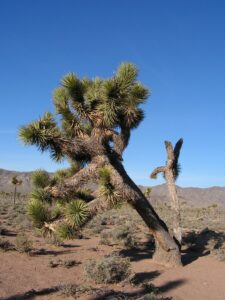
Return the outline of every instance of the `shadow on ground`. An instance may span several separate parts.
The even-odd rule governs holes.
[[[91,299],[94,300],[101,300],[106,299],[104,300],[123,299],[141,299],[139,300],[148,299],[173,300],[172,299],[174,298],[170,297],[164,297],[159,294],[151,293],[148,287],[147,286],[143,286],[143,287],[139,289],[136,291],[128,293],[119,291],[112,290],[98,291],[97,295],[92,297]],[[185,283],[186,281],[181,279],[180,280],[172,281],[169,282],[159,287],[158,286],[159,292],[167,292]],[[155,295],[154,297],[153,299],[153,295]]]
[[[132,261],[134,262],[139,261],[145,259],[151,259],[153,255],[154,251],[154,244],[151,242],[146,242],[141,245],[141,247],[134,248],[130,249],[123,249],[118,252],[120,256],[127,257],[129,258],[132,263]]]
[[[38,296],[42,296],[47,295],[58,292],[59,291],[59,287],[53,287],[51,288],[46,288],[38,291],[34,290],[31,290],[23,294],[13,295],[9,297],[3,298],[0,299],[2,300],[28,300],[33,299]]]
[[[218,232],[205,228],[205,229],[199,232],[193,231],[189,232],[184,236],[183,241],[184,245],[184,249],[182,252],[182,261],[184,265],[190,264],[191,263],[196,260],[200,257],[205,256],[210,254],[213,250],[220,249],[225,242],[225,233],[223,232]]]
[[[59,255],[72,253],[74,252],[70,250],[58,250],[60,251],[52,250],[47,250],[43,248],[35,250],[34,250],[31,252],[30,253],[31,256],[35,256],[48,255],[52,255],[57,256]]]

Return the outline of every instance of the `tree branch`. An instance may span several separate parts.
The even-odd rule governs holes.
[[[97,181],[99,176],[97,170],[100,167],[104,165],[105,161],[102,160],[101,157],[95,157],[91,163],[86,167],[82,169],[70,178],[66,179],[63,184],[58,184],[52,187],[47,187],[46,189],[53,197],[58,198],[65,198],[69,197],[74,194],[75,191],[80,188],[91,180],[93,182]]]
[[[159,167],[155,168],[151,174],[150,173],[150,178],[155,179],[156,179],[158,174],[160,173],[164,173],[166,171],[166,167],[164,166]]]

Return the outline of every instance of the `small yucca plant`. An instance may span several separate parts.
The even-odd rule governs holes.
[[[67,204],[65,208],[65,215],[67,223],[73,227],[78,227],[83,224],[86,219],[88,218],[89,214],[89,210],[87,205],[83,200],[80,199],[74,200]]]
[[[49,221],[50,219],[50,213],[47,207],[41,202],[37,200],[33,199],[28,202],[27,208],[27,212],[31,219],[32,219],[34,226],[41,228],[44,224],[44,223]]]

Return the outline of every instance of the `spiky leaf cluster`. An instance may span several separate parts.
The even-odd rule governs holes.
[[[111,178],[112,172],[110,167],[109,166],[105,166],[101,168],[99,168],[99,191],[100,195],[104,197],[107,202],[109,206],[113,206],[119,202],[120,200],[121,202],[121,197],[120,195],[113,184]]]
[[[51,194],[47,191],[43,189],[39,188],[40,189],[35,189],[31,192],[30,197],[31,200],[36,200],[40,202],[45,203],[51,204],[52,200]]]
[[[36,188],[42,188],[42,189],[49,185],[50,181],[50,177],[47,171],[41,169],[35,170],[37,171],[32,172],[31,179],[32,185]]]
[[[31,219],[32,219],[34,226],[41,228],[44,224],[44,223],[49,221],[50,219],[50,212],[46,205],[38,200],[33,199],[28,202],[27,208],[27,212]]]
[[[70,225],[66,223],[62,223],[58,225],[56,229],[56,234],[59,238],[64,240],[65,239],[72,239],[77,236],[77,232],[74,227],[73,227]]]
[[[140,106],[148,98],[148,91],[141,83],[137,81],[138,72],[136,66],[130,63],[122,63],[119,67],[115,75],[108,79],[94,78],[96,79],[78,78],[74,73],[70,73],[63,77],[61,84],[54,92],[53,96],[56,113],[60,115],[60,123],[55,119],[54,115],[50,113],[46,113],[38,120],[20,129],[20,137],[25,144],[35,145],[42,151],[49,150],[52,158],[58,161],[66,157],[75,161],[89,162],[91,156],[84,153],[81,156],[68,153],[62,145],[66,139],[71,141],[76,138],[82,140],[86,140],[92,134],[93,130],[100,129],[99,133],[103,138],[104,130],[118,131],[118,134],[126,135],[125,147],[127,146],[130,135],[130,130],[137,127],[144,117],[143,111]],[[104,138],[105,145],[109,147],[112,142],[112,138],[108,133]]]
[[[78,227],[87,219],[89,215],[89,211],[87,205],[84,201],[80,199],[76,199],[68,203],[65,208],[65,217],[68,224],[73,227]]]

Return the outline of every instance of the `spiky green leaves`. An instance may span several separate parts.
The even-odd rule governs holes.
[[[73,227],[77,227],[82,225],[88,217],[89,216],[89,212],[87,204],[82,200],[78,199],[76,200],[74,200],[67,204],[65,208],[65,217],[68,224]]]
[[[51,113],[47,112],[39,120],[32,123],[27,126],[25,126],[20,129],[19,136],[24,143],[32,145],[35,144],[39,146],[41,150],[44,150],[47,146],[48,148],[48,142],[50,137],[59,136],[60,134],[56,124]]]
[[[56,235],[60,238],[64,240],[65,239],[72,239],[77,236],[77,232],[74,227],[73,227],[66,223],[61,223],[57,226],[56,231]]]
[[[85,86],[81,83],[83,82],[79,80],[74,73],[69,73],[62,79],[61,83],[64,88],[66,88],[66,92],[67,90],[69,95],[74,101],[81,102],[79,103],[83,102],[83,95],[85,88]]]
[[[115,76],[117,80],[120,85],[121,91],[127,93],[130,88],[135,82],[137,78],[138,72],[137,68],[134,64],[128,63],[122,63],[118,68]]]
[[[119,192],[118,192],[113,184],[111,179],[112,173],[111,168],[108,166],[104,166],[98,170],[99,174],[99,179],[100,177],[99,184],[99,192],[101,196],[103,196],[108,204],[108,206],[113,206],[119,202],[120,200],[121,202],[121,196]]]
[[[35,189],[31,192],[30,199],[32,200],[36,200],[40,202],[47,203],[51,204],[52,201],[51,194],[47,191],[43,189],[39,188],[40,189]]]
[[[47,113],[40,119],[28,125],[21,128],[19,135],[21,139],[25,144],[37,146],[39,150],[44,151],[49,150],[53,160],[60,161],[64,158],[70,157],[75,160],[88,162],[92,154],[82,151],[82,155],[76,153],[73,155],[69,141],[73,142],[76,138],[87,141],[93,130],[96,137],[103,142],[108,151],[110,142],[112,142],[112,137],[107,133],[110,131],[117,131],[123,135],[122,139],[124,140],[123,150],[129,142],[130,130],[137,127],[144,118],[143,110],[139,106],[148,98],[148,91],[137,79],[138,72],[135,65],[128,63],[123,63],[119,67],[116,73],[111,78],[107,79],[96,78],[92,80],[87,78],[81,79],[72,73],[66,75],[61,81],[61,86],[56,89],[54,93],[54,104],[57,112],[61,117],[59,122],[55,119],[51,113]],[[126,132],[126,137],[124,138],[124,132]]]
[[[27,145],[36,145],[39,150],[43,151],[50,150],[51,156],[54,160],[59,161],[63,158],[62,150],[60,146],[57,142],[60,137],[61,137],[61,133],[51,113],[45,113],[43,117],[42,117],[37,121],[35,121],[26,126],[21,127],[19,132],[19,136],[23,143]]]
[[[183,140],[182,138],[178,140],[174,148],[174,156],[173,171],[174,179],[176,180],[178,177],[181,171],[181,167],[179,163],[178,162],[181,148],[183,144]]]
[[[36,188],[44,188],[49,185],[50,181],[50,177],[47,171],[41,169],[35,170],[37,171],[32,172],[31,179],[32,185]]]
[[[44,223],[49,221],[50,217],[50,212],[45,204],[39,201],[40,200],[33,199],[28,202],[27,208],[27,212],[33,222],[34,226],[41,228],[44,224]]]

